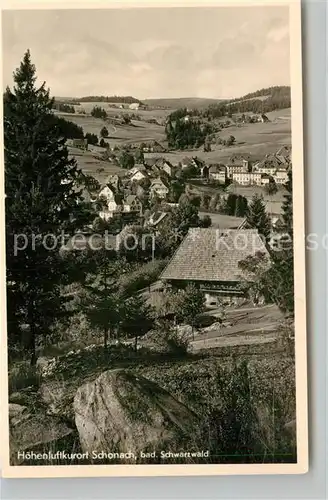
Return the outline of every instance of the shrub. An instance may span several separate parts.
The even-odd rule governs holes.
[[[223,359],[204,359],[197,361],[169,362],[158,367],[154,366],[139,369],[142,375],[156,382],[197,413],[202,421],[199,437],[192,444],[193,449],[210,451],[209,463],[292,463],[296,461],[295,431],[287,425],[295,419],[295,382],[293,361],[288,357],[271,360],[265,360],[248,362]]]
[[[10,367],[8,375],[9,394],[13,393],[18,392],[28,387],[32,387],[34,389],[38,389],[41,383],[41,376],[36,367],[34,365],[33,367],[26,361],[24,361],[15,363]]]
[[[153,333],[151,339],[156,349],[163,353],[168,353],[178,357],[183,357],[187,355],[190,343],[190,339],[188,335],[184,332],[179,329],[175,328],[171,321],[164,320],[159,320]]]

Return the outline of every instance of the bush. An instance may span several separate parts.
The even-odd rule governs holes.
[[[27,361],[21,361],[23,362],[18,362],[12,365],[9,370],[8,376],[9,394],[13,393],[18,392],[28,387],[32,387],[34,389],[38,389],[41,383],[41,376],[36,367],[35,366],[31,367]]]
[[[130,295],[147,287],[157,280],[161,272],[164,268],[166,264],[166,260],[159,260],[151,262],[142,265],[138,268],[127,275],[123,275],[119,282],[119,287],[121,292],[127,295]]]
[[[190,337],[184,332],[175,328],[171,322],[166,320],[158,321],[156,328],[152,333],[151,340],[156,350],[160,351],[159,352],[171,354],[178,357],[183,357],[187,355],[190,343]]]
[[[295,433],[287,424],[295,419],[295,388],[294,365],[290,358],[247,362],[213,358],[197,361],[169,362],[164,365],[140,368],[140,374],[156,382],[197,413],[202,421],[200,436],[191,444],[194,450],[210,450],[209,463],[295,463],[296,457]]]

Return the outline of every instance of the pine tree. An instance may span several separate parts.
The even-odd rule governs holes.
[[[82,177],[75,161],[68,158],[68,151],[65,145],[66,138],[62,136],[53,115],[53,102],[44,83],[38,87],[36,83],[36,70],[27,51],[21,64],[14,74],[14,86],[13,91],[7,88],[4,97],[4,124],[6,219],[6,250],[8,313],[8,336],[9,344],[19,339],[31,354],[31,363],[35,365],[38,340],[50,334],[54,320],[65,314],[65,300],[60,293],[61,286],[69,281],[68,271],[65,263],[59,254],[60,240],[64,231],[71,233],[86,222],[90,215],[83,210],[82,187]]]
[[[269,181],[269,182],[265,187],[265,192],[270,196],[272,196],[278,192],[278,188],[276,183],[273,177],[270,176]]]
[[[109,136],[109,132],[107,128],[105,126],[103,127],[102,128],[100,132],[100,136],[103,138],[107,138]]]
[[[284,312],[293,314],[294,310],[294,269],[293,246],[293,206],[292,183],[292,174],[290,171],[288,175],[288,180],[285,186],[287,193],[282,208],[282,218],[283,222],[280,229],[281,236],[280,247],[277,252],[272,252],[272,266],[270,270],[270,277],[271,281],[274,285],[272,292],[272,297],[274,301],[280,308]]]
[[[120,262],[112,259],[112,251],[103,248],[94,252],[89,261],[90,266],[89,271],[89,275],[85,287],[87,294],[86,298],[82,301],[81,310],[86,316],[91,326],[98,328],[103,331],[104,347],[106,352],[108,345],[108,341],[117,331],[122,318],[121,309],[121,302],[118,294],[117,283],[118,277],[122,271],[122,266]]]
[[[153,321],[151,318],[152,309],[145,301],[143,297],[139,295],[133,295],[125,299],[123,297],[120,304],[122,304],[121,311],[122,318],[121,331],[134,339],[135,350],[137,351],[138,347],[138,338],[145,334],[153,325]]]
[[[142,149],[140,148],[136,150],[135,157],[135,163],[139,164],[143,164],[145,159],[144,158],[144,154]]]
[[[265,205],[261,196],[255,194],[253,197],[251,202],[248,208],[247,219],[247,223],[253,228],[257,229],[260,235],[266,240],[269,238],[271,230],[271,223],[270,219],[265,210]]]
[[[293,205],[292,182],[292,173],[291,169],[288,173],[288,178],[287,182],[285,186],[287,192],[282,207],[283,230],[293,239]]]
[[[182,321],[188,323],[192,328],[192,334],[194,334],[195,323],[198,315],[204,311],[204,304],[205,300],[203,292],[199,288],[192,284],[190,284],[184,289],[172,294],[171,299],[171,308],[174,313],[176,320],[180,322]]]

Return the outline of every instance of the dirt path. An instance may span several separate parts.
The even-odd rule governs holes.
[[[231,347],[245,345],[257,345],[261,344],[272,343],[276,341],[276,334],[266,335],[259,333],[259,335],[246,335],[238,336],[234,335],[230,336],[210,338],[202,340],[196,340],[191,342],[192,350],[195,351],[205,349],[223,347]]]
[[[270,343],[276,340],[279,325],[284,317],[277,307],[273,305],[268,306],[236,308],[232,308],[226,311],[226,322],[230,325],[216,329],[206,329],[201,333],[197,334],[191,343],[193,350],[198,350],[208,348],[244,345],[253,345],[257,344]],[[213,315],[219,314],[219,311],[212,311]]]

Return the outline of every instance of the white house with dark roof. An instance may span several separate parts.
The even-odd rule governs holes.
[[[172,165],[169,161],[165,160],[162,167],[161,168],[162,171],[166,172],[166,173],[169,177],[173,177],[177,169],[174,165]]]
[[[139,181],[147,178],[148,176],[148,174],[144,166],[140,166],[138,167],[134,167],[134,169],[131,169],[130,174],[133,174],[130,176],[130,180],[133,181]]]
[[[138,197],[136,195],[130,194],[132,195],[128,195],[124,201],[123,207],[123,211],[126,212],[132,212],[141,214],[142,212],[142,204]]]
[[[159,279],[177,288],[183,288],[190,283],[197,285],[205,294],[207,306],[216,306],[221,299],[228,302],[246,298],[244,284],[249,278],[239,266],[239,262],[250,256],[255,256],[259,251],[268,256],[267,250],[257,230],[251,229],[220,230],[213,228],[191,228],[188,233],[162,273]]]
[[[162,179],[158,177],[158,178],[152,180],[150,188],[150,196],[152,197],[156,196],[159,198],[165,199],[169,192],[169,188],[166,184]]]
[[[122,197],[116,191],[114,187],[108,184],[102,188],[98,196],[100,202],[101,201],[103,206],[99,212],[99,216],[104,220],[108,220],[113,217],[115,213],[123,212]]]

